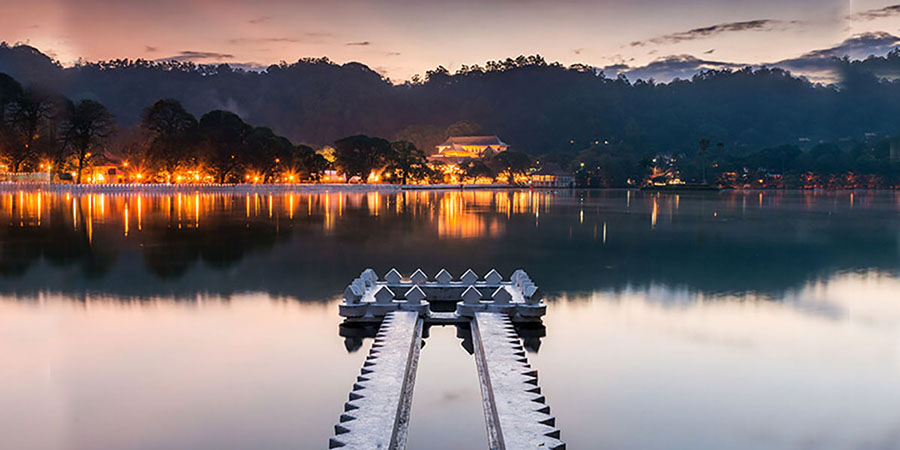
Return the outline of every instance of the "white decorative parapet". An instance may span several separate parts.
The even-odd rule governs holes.
[[[405,448],[411,402],[418,358],[422,337],[423,323],[416,312],[398,311],[386,315],[347,402],[335,428],[335,436],[330,439],[329,448],[345,447],[353,450],[400,449]]]
[[[508,316],[500,313],[477,312],[472,322],[473,340],[475,347],[476,365],[478,369],[490,449],[565,449],[565,443],[560,440],[560,431],[555,426],[555,418],[550,415],[550,408],[546,404],[537,380],[537,372],[528,364],[524,349]]]
[[[517,326],[528,344],[527,330],[544,329],[539,320],[547,312],[540,291],[524,270],[516,270],[506,282],[497,270],[490,270],[481,278],[470,268],[457,281],[449,271],[442,269],[431,280],[421,268],[406,277],[393,268],[380,281],[373,269],[365,269],[345,290],[339,313],[347,319],[344,325],[370,329],[374,323],[382,322],[363,367],[329,443],[329,448],[404,450],[415,374],[425,325],[452,324],[471,326],[471,343],[478,371],[490,448],[500,450],[541,449],[566,449],[537,382],[537,372],[529,367]],[[431,312],[432,303],[442,303],[440,312]]]
[[[546,306],[543,302],[541,292],[523,269],[516,270],[506,282],[497,270],[491,269],[481,278],[470,268],[457,279],[446,269],[441,269],[432,279],[421,269],[417,269],[406,278],[396,269],[390,269],[380,281],[373,269],[366,269],[344,290],[344,301],[340,305],[340,315],[350,320],[376,322],[392,311],[409,310],[428,316],[430,303],[449,303],[451,309],[456,302],[456,317],[463,319],[472,317],[475,312],[484,311],[505,313],[514,321],[535,321],[546,313]]]

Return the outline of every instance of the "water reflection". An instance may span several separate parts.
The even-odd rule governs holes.
[[[899,260],[900,196],[889,192],[728,192],[716,194],[652,194],[632,191],[568,192],[529,191],[264,193],[74,194],[19,190],[0,194],[0,276],[4,281],[1,292],[29,293],[44,290],[78,294],[88,289],[124,296],[154,295],[160,288],[177,297],[190,297],[201,291],[226,295],[251,289],[312,300],[328,294],[359,271],[360,264],[371,265],[381,273],[393,266],[406,270],[420,266],[432,273],[444,266],[456,274],[471,266],[480,271],[495,266],[504,272],[526,266],[548,292],[575,291],[665,284],[707,293],[754,292],[777,298],[807,282],[845,271],[877,270],[896,275]]]
[[[470,266],[482,274],[495,265],[504,275],[524,266],[550,300],[543,330],[518,330],[532,352],[528,360],[541,371],[541,384],[570,448],[900,449],[900,302],[900,195],[889,192],[749,192],[655,194],[633,191],[555,192],[503,191],[492,192],[290,193],[73,194],[14,190],[0,193],[0,406],[0,448],[322,448],[347,397],[348,382],[359,372],[373,330],[345,330],[336,311],[340,290],[367,265],[382,274],[394,266],[406,274],[421,266],[430,275],[445,267],[457,276]],[[472,367],[467,329],[432,330],[422,369],[430,381],[417,382],[411,439],[425,449],[433,436],[447,436],[448,447],[481,448],[485,443]]]
[[[569,446],[580,448],[624,448],[647,449],[694,448],[781,449],[900,449],[900,383],[900,324],[899,279],[881,273],[839,273],[828,279],[811,282],[791,292],[776,303],[752,294],[730,294],[712,297],[664,286],[597,291],[587,294],[564,294],[544,319],[551,332],[544,341],[541,353],[528,357],[541,371],[541,383],[559,421],[574,429],[592,429],[592,433],[565,434]]]
[[[339,327],[339,335],[344,338],[344,346],[348,353],[354,353],[361,349],[366,339],[373,339],[379,330],[380,324],[364,323],[354,323],[342,322]],[[546,336],[546,327],[541,323],[518,323],[514,325],[519,336],[523,341],[523,347],[531,353],[537,353],[540,347],[541,339]],[[460,345],[470,355],[474,355],[474,346],[472,340],[471,330],[469,324],[458,324],[452,326],[456,328],[456,336],[461,340]],[[450,326],[448,325],[434,325],[426,324],[422,336],[427,339],[431,328],[435,326]]]

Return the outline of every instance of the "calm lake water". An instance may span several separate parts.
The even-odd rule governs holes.
[[[571,449],[900,449],[900,194],[889,192],[729,192],[674,195],[623,191],[558,192],[492,191],[469,192],[83,195],[0,190],[0,449],[236,449],[325,448],[371,341],[340,337],[337,303],[344,286],[366,266],[382,274],[393,266],[407,273],[419,267],[432,274],[445,267],[457,276],[470,266],[482,274],[494,266],[505,275],[525,267],[549,300],[545,335],[529,354],[563,437]],[[409,437],[410,450],[487,447],[475,366],[456,328],[433,327],[421,355]]]

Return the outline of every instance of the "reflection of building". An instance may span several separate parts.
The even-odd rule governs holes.
[[[574,186],[574,176],[570,173],[564,170],[557,164],[552,163],[544,165],[541,169],[531,174],[531,185],[535,187],[551,187],[566,188]]]
[[[451,137],[436,147],[438,153],[429,158],[435,162],[443,161],[453,163],[458,163],[465,159],[481,157],[486,152],[492,152],[496,153],[508,150],[508,145],[502,141],[496,136],[460,136],[456,137]]]

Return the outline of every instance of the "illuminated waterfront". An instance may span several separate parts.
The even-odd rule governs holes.
[[[900,354],[900,195],[890,192],[745,192],[654,194],[632,191],[482,191],[463,192],[271,193],[72,194],[6,190],[0,196],[0,402],[14,406],[0,413],[3,448],[322,448],[370,343],[350,354],[338,332],[336,302],[347,281],[368,265],[383,273],[393,265],[404,271],[420,266],[431,274],[444,266],[457,276],[470,265],[482,273],[494,265],[505,274],[524,266],[545,291],[550,304],[539,351],[528,358],[541,370],[541,384],[570,448],[897,448]],[[433,329],[416,387],[409,448],[481,448],[485,439],[472,361],[450,329]]]

